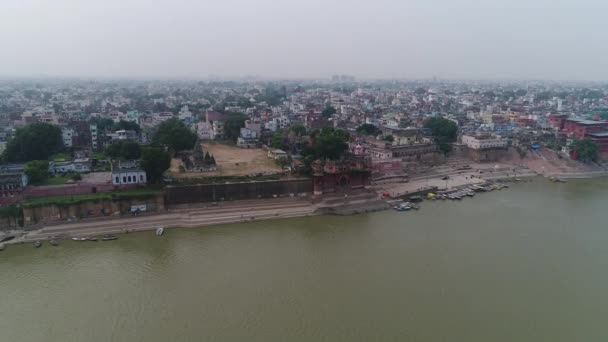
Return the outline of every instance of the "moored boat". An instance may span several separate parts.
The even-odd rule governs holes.
[[[0,244],[0,251],[3,251],[5,249],[5,245],[4,244]]]
[[[42,246],[42,242],[41,241],[37,241],[34,243],[34,247],[37,248],[41,247]]]
[[[88,238],[80,237],[81,238],[77,237],[73,237],[72,240],[75,241],[86,241],[87,239]]]
[[[56,240],[52,239],[49,241],[50,244],[54,246],[58,246],[58,242]]]
[[[164,232],[164,228],[163,227],[159,227],[158,229],[157,227],[155,234],[158,236],[162,236]]]
[[[119,238],[115,235],[104,235],[104,237],[100,240],[105,241],[117,240]]]
[[[88,240],[86,241],[92,241],[94,242],[98,240],[97,237],[90,237],[86,239]]]

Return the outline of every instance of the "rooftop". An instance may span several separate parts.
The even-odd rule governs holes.
[[[608,122],[591,120],[581,119],[569,119],[569,121],[571,121],[579,123],[583,125],[593,125],[604,124],[608,124]]]
[[[608,131],[603,131],[605,132],[588,133],[589,136],[596,137],[608,137]]]

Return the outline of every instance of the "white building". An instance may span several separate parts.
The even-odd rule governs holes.
[[[145,184],[147,181],[146,172],[139,168],[139,161],[134,160],[132,161],[119,161],[118,163],[114,163],[112,167],[112,182],[114,185],[135,184]]]
[[[91,139],[92,141],[91,146],[93,150],[97,150],[98,148],[98,134],[97,125],[90,125]]]
[[[212,127],[209,123],[205,122],[201,122],[196,125],[198,137],[202,140],[211,140],[212,138]]]
[[[62,138],[64,146],[69,148],[73,146],[73,142],[74,130],[71,128],[62,128]]]
[[[500,137],[492,136],[477,136],[463,135],[461,139],[462,143],[464,144],[469,148],[477,150],[483,149],[487,149],[506,148],[508,144],[507,140]]]
[[[178,114],[179,119],[183,120],[186,119],[192,118],[193,115],[191,111],[189,111],[189,109],[187,105],[184,105]]]

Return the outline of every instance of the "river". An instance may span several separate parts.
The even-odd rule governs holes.
[[[608,179],[553,184],[545,180],[511,185],[510,189],[484,194],[458,202],[440,201],[422,203],[420,211],[403,213],[389,211],[346,217],[323,216],[167,231],[164,237],[156,237],[152,232],[125,235],[115,242],[65,242],[57,247],[10,246],[0,254],[0,334],[2,341],[104,341],[335,341],[520,341],[608,341],[608,227],[607,223]]]

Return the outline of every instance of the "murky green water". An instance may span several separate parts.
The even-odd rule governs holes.
[[[608,341],[608,179],[554,184],[544,181],[514,185],[510,190],[485,194],[458,202],[425,202],[419,212],[398,213],[393,211],[348,217],[318,217],[169,231],[159,239],[151,232],[127,235],[114,242],[66,242],[58,247],[11,246],[0,254],[0,341],[327,341]]]

